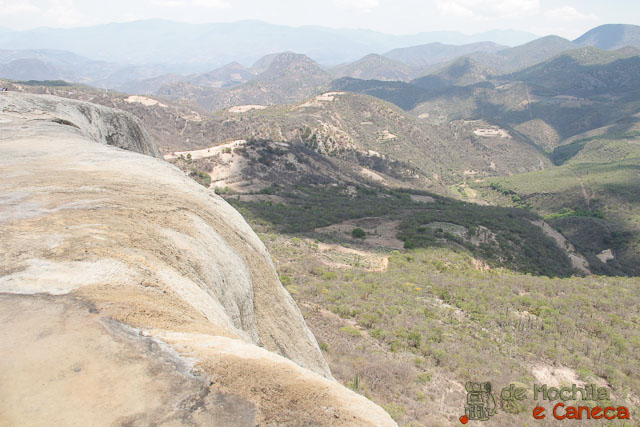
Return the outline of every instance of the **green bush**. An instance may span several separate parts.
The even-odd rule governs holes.
[[[366,233],[363,229],[359,228],[354,228],[351,233],[353,238],[363,239],[366,237]]]
[[[386,412],[396,421],[400,421],[405,414],[406,414],[406,410],[403,406],[392,403],[388,403],[390,404],[383,404],[381,405]]]
[[[343,327],[338,330],[343,333],[344,333],[353,337],[356,337],[361,336],[361,331],[358,329],[350,325],[347,325]]]
[[[208,188],[211,184],[211,179],[210,175],[205,172],[201,171],[196,168],[191,168],[189,175],[192,178],[197,182],[202,185]]]
[[[280,279],[281,283],[286,287],[290,285],[292,282],[292,280],[290,276],[284,275],[280,277]]]

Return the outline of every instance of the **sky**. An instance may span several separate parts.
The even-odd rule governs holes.
[[[640,24],[640,1],[634,0],[255,0],[0,0],[0,27],[15,29],[27,29],[39,27],[74,27],[157,18],[193,23],[228,22],[250,19],[291,26],[314,25],[336,28],[352,28],[369,29],[392,34],[414,34],[419,32],[449,30],[470,34],[496,29],[517,29],[540,35],[554,34],[573,39],[595,26],[607,23]]]

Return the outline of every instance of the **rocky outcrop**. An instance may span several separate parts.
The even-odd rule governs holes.
[[[4,92],[0,101],[2,109],[3,123],[10,119],[26,121],[30,124],[43,124],[48,122],[71,127],[79,134],[99,143],[110,145],[159,158],[161,157],[159,150],[149,137],[146,131],[137,118],[128,113],[94,104],[55,97],[13,92]],[[36,132],[42,127],[29,127]]]
[[[295,303],[279,281],[266,248],[239,214],[223,200],[162,160],[142,127],[129,115],[103,107],[52,97],[10,93],[0,93],[0,322],[0,378],[0,424],[19,425],[387,425],[394,423],[381,408],[336,383]]]

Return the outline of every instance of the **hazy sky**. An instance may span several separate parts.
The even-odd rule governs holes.
[[[161,18],[193,23],[212,22],[226,22],[247,19],[257,19],[272,23],[295,26],[304,25],[318,25],[343,28],[365,28],[395,34],[404,34],[438,30],[453,30],[469,34],[494,29],[517,29],[529,31],[539,35],[554,34],[570,38],[575,38],[592,27],[606,23],[640,24],[640,2],[636,0],[0,0],[0,26],[16,29],[24,29],[42,26],[57,27],[79,26],[153,18]]]

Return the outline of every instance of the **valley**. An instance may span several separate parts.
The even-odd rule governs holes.
[[[456,426],[464,412],[468,381],[492,381],[495,391],[512,383],[530,390],[532,384],[606,387],[612,395],[594,404],[630,407],[632,421],[640,415],[640,44],[640,26],[604,26],[573,40],[548,35],[513,47],[492,41],[449,44],[428,42],[364,54],[340,53],[342,61],[321,61],[322,56],[284,51],[192,73],[163,73],[97,89],[76,75],[41,72],[36,79],[1,79],[2,125],[8,130],[0,142],[41,132],[67,151],[63,138],[83,138],[124,149],[84,147],[78,160],[66,151],[64,164],[82,171],[82,180],[104,179],[91,168],[107,167],[116,172],[103,184],[121,221],[96,216],[108,227],[98,233],[116,242],[118,226],[129,230],[124,260],[131,275],[122,296],[103,283],[79,291],[66,289],[57,303],[70,305],[74,295],[125,325],[142,329],[186,357],[195,354],[200,367],[218,388],[201,401],[208,411],[228,396],[238,426],[264,419],[275,425],[292,425],[308,410],[305,421],[322,425],[375,425],[375,418],[403,426]],[[15,280],[31,280],[35,270],[61,275],[43,263],[12,265],[6,257],[0,278],[0,303],[12,305]],[[502,405],[490,425],[554,425],[552,418],[531,422],[532,403]],[[30,141],[22,155],[47,157],[40,167],[46,174],[54,163],[54,147],[41,154]],[[27,181],[18,171],[5,177],[21,186],[45,186],[44,174]],[[90,256],[57,251],[32,242],[39,256]],[[248,265],[245,270],[224,269],[224,255]],[[20,231],[12,224],[10,250],[19,253]],[[101,240],[88,247],[95,256],[112,253]],[[26,54],[7,52],[14,73]],[[164,265],[160,274],[139,266],[151,260]],[[184,395],[195,393],[197,380],[179,384]],[[45,227],[35,219],[20,217],[20,227]],[[27,161],[4,148],[6,164]],[[181,409],[180,416],[197,424],[196,411]],[[81,59],[58,54],[58,64],[80,63]],[[50,185],[64,186],[71,178],[61,173]],[[229,240],[230,249],[222,256],[214,247]],[[124,182],[128,190],[119,195],[113,180]],[[177,294],[187,316],[166,294]],[[42,305],[41,300],[20,299],[20,305]],[[156,158],[137,160],[126,149]],[[68,308],[74,323],[86,315]],[[328,405],[314,405],[319,389]],[[148,247],[138,226],[153,237]],[[51,52],[38,52],[37,60],[46,62]],[[74,231],[79,243],[90,231]],[[126,306],[127,295],[135,297],[136,307]],[[255,286],[257,302],[246,303]],[[296,404],[283,413],[288,398]],[[143,345],[129,336],[127,345]],[[616,419],[610,425],[632,425]],[[299,400],[286,387],[302,393]],[[150,259],[146,251],[164,255]],[[277,311],[287,322],[279,326]]]

